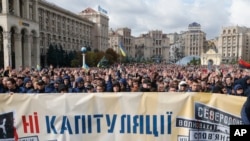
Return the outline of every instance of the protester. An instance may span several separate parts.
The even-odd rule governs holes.
[[[7,80],[11,78],[15,80],[15,85],[20,91],[17,92],[32,93],[36,93],[40,92],[49,93],[60,93],[59,88],[60,84],[63,84],[69,89],[64,92],[71,93],[104,92],[111,92],[115,91],[120,92],[200,92],[224,94],[235,95],[235,94],[239,95],[240,89],[235,89],[237,84],[241,85],[244,93],[239,96],[247,96],[250,92],[250,79],[249,72],[234,65],[220,66],[213,66],[209,69],[204,68],[207,66],[182,66],[170,64],[134,64],[116,64],[107,68],[101,68],[93,67],[87,70],[79,68],[55,68],[51,65],[50,68],[32,69],[26,68],[17,70],[7,67],[2,73],[0,88],[0,92],[4,93],[10,90],[9,89],[6,84]],[[43,79],[43,83],[37,82]],[[120,83],[118,85],[114,83]]]
[[[241,117],[243,124],[248,125],[250,125],[250,97],[248,97],[246,101],[243,105],[241,111]]]

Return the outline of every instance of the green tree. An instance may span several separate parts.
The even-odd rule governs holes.
[[[85,57],[86,63],[87,65],[93,67],[97,66],[98,63],[105,54],[103,53],[105,52],[101,52],[97,51],[99,52],[87,52]]]
[[[105,57],[107,58],[111,65],[112,64],[113,64],[118,61],[119,56],[120,55],[116,53],[113,49],[109,48],[108,48],[105,53]]]
[[[78,52],[74,51],[73,54],[74,57],[71,61],[71,66],[73,67],[77,67],[82,66],[82,55],[80,51]]]
[[[64,55],[65,51],[63,49],[61,45],[59,45],[58,58],[58,62],[59,66],[65,66],[64,63],[65,59],[64,61]]]
[[[50,66],[51,65],[55,66],[56,64],[56,52],[55,47],[51,44],[50,44],[46,54],[47,58],[47,62]]]

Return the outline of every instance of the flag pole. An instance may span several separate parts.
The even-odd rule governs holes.
[[[121,64],[122,54],[120,48],[119,50],[119,54],[120,58],[119,56],[120,60],[120,66]],[[118,44],[118,46],[119,46],[119,45]]]

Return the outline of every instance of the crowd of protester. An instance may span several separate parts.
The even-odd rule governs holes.
[[[250,91],[250,73],[247,69],[242,69],[235,65],[227,65],[213,66],[209,68],[206,66],[186,66],[163,64],[123,64],[125,65],[116,64],[107,68],[102,68],[94,67],[87,70],[82,68],[55,68],[51,66],[47,68],[38,69],[30,68],[23,68],[13,69],[9,67],[5,69],[0,70],[1,75],[0,86],[0,93],[20,93],[24,94],[43,93],[81,93],[126,92],[198,92],[215,93],[242,96],[247,96]]]

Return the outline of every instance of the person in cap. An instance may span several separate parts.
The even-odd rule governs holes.
[[[178,86],[178,92],[187,92],[188,88],[188,84],[184,81],[181,81]]]
[[[44,81],[40,79],[39,81],[38,79],[37,85],[36,83],[37,89],[33,91],[35,92],[33,93],[45,93],[45,82]]]
[[[54,88],[52,92],[55,93],[59,93],[60,92],[59,89],[59,85],[62,84],[63,84],[61,80],[59,79],[58,79],[54,81],[54,85],[53,88]]]

